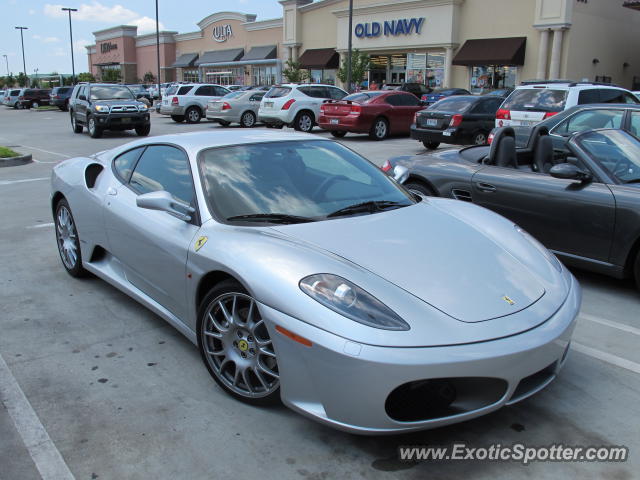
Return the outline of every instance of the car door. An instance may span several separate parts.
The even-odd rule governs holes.
[[[82,86],[78,91],[78,95],[75,104],[75,110],[76,120],[86,125],[88,108],[88,103],[90,92],[89,86]]]
[[[201,108],[203,112],[208,103],[208,101],[215,97],[215,91],[214,86],[210,85],[204,85],[199,87],[195,90],[193,99]]]
[[[554,178],[549,174],[533,172],[506,167],[486,166],[472,176],[472,202],[501,214],[526,230],[550,249],[562,253],[608,262],[615,220],[615,201],[612,193],[606,184],[595,181],[585,184],[572,180]],[[586,168],[585,164],[578,161],[582,168]]]
[[[404,133],[408,134],[414,118],[415,112],[423,108],[418,99],[414,96],[406,92],[391,94],[385,98],[385,101],[390,107],[386,114],[390,122],[390,133]]]
[[[636,110],[631,110],[629,113],[629,124],[628,129],[631,134],[640,139],[640,111]]]
[[[123,184],[115,189],[111,189],[107,195],[105,211],[105,222],[110,252],[121,262],[126,278],[129,282],[179,318],[185,320],[187,315],[186,294],[186,264],[189,245],[199,229],[197,218],[188,223],[165,212],[139,208],[135,203],[138,195],[154,191],[165,190],[175,197],[196,207],[193,181],[187,154],[178,147],[170,145],[150,145],[141,152],[122,155],[114,160],[114,167]]]

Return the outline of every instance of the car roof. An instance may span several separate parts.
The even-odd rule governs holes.
[[[230,130],[226,129],[219,131],[201,131],[157,136],[136,140],[112,150],[117,154],[142,145],[159,144],[175,144],[185,149],[191,158],[195,158],[195,155],[203,149],[238,145],[264,143],[272,142],[313,140],[320,141],[332,141],[327,138],[296,132],[265,131],[244,129]]]
[[[628,90],[617,85],[593,83],[586,82],[582,83],[578,82],[543,82],[537,83],[529,83],[517,86],[515,90],[541,88],[550,88],[563,90],[576,89],[609,89]]]

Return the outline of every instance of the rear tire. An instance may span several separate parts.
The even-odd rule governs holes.
[[[136,134],[139,136],[148,136],[150,132],[151,126],[150,124],[145,124],[147,125],[143,125],[135,127]]]
[[[183,115],[172,115],[171,118],[174,122],[180,123],[184,121],[185,120],[185,116]]]
[[[293,126],[296,131],[300,131],[306,133],[310,133],[313,129],[315,123],[315,119],[313,113],[307,111],[303,111],[298,113],[293,123]]]
[[[87,121],[87,129],[89,133],[92,138],[98,138],[102,137],[103,132],[102,128],[98,127],[95,120],[93,116],[89,116],[88,120]]]
[[[638,290],[640,290],[640,251],[639,251],[636,256],[635,264],[634,269],[634,275],[636,283]]]
[[[36,109],[40,107],[40,105],[38,101],[33,101],[30,106],[30,108],[36,108]]]
[[[422,142],[425,148],[429,150],[435,150],[439,147],[440,143],[441,142],[432,142],[424,141]]]
[[[487,143],[487,134],[484,132],[480,131],[474,133],[471,140],[472,140],[472,144],[477,145],[486,145]]]
[[[331,135],[336,138],[342,138],[346,136],[347,132],[345,131],[331,131]]]
[[[185,115],[186,121],[190,124],[194,124],[199,123],[202,117],[202,113],[198,107],[191,107],[186,110]]]
[[[231,122],[230,122],[223,120],[218,120],[217,123],[222,126],[225,127],[226,127],[230,126]]]
[[[79,237],[73,216],[68,203],[65,199],[61,199],[56,206],[54,220],[54,224],[56,239],[61,260],[66,271],[73,277],[83,277],[87,276],[89,272],[83,268]]]
[[[418,193],[424,196],[436,196],[436,194],[431,188],[426,185],[422,183],[415,182],[405,183],[404,186],[405,188],[412,192]]]
[[[256,115],[251,111],[247,111],[242,114],[240,124],[243,128],[251,128],[255,126],[256,122]]]
[[[379,141],[386,139],[389,133],[389,124],[387,120],[381,117],[375,120],[373,124],[369,133],[369,137],[374,140]]]

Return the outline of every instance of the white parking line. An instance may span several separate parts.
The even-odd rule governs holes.
[[[622,368],[629,370],[640,375],[640,364],[594,348],[575,342],[571,342],[571,349],[613,365]]]
[[[0,186],[3,185],[8,185],[22,183],[38,181],[48,180],[51,178],[49,177],[40,177],[36,178],[27,179],[11,180],[0,180]]]
[[[20,435],[43,480],[74,480],[73,475],[42,424],[1,355],[0,356],[0,399],[11,417],[16,429]]]
[[[603,325],[623,331],[631,334],[640,335],[640,329],[624,324],[617,322],[610,321],[596,316],[581,313],[579,318]]]
[[[52,221],[51,223],[46,223],[38,224],[25,227],[28,229],[35,229],[46,228],[51,227],[55,225]]]

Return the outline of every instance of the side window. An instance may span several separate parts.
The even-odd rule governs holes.
[[[213,94],[216,96],[223,96],[231,92],[221,87],[215,86],[217,87],[212,87],[215,93]]]
[[[206,85],[198,88],[196,90],[194,95],[197,96],[215,96],[215,93],[214,88],[215,87]]]
[[[631,114],[630,129],[630,133],[635,136],[639,138],[640,138],[640,111],[632,111]]]
[[[476,104],[472,109],[470,113],[475,114],[484,114],[489,113],[489,108],[490,102],[485,100],[485,101],[480,100]]]
[[[393,106],[401,106],[402,104],[402,100],[398,97],[401,97],[401,95],[389,95],[385,100],[386,103]]]
[[[613,89],[600,89],[600,95],[601,103],[626,103],[624,95],[626,92],[621,90]]]
[[[408,94],[410,95],[401,95],[401,99],[403,103],[404,106],[411,106],[409,107],[419,106],[420,102],[416,96],[412,94]]]
[[[140,147],[124,153],[117,157],[114,161],[114,168],[117,174],[123,182],[128,183],[133,169],[138,159],[143,151],[145,147]]]
[[[599,89],[593,89],[588,89],[580,91],[579,94],[578,104],[585,104],[600,103]]]
[[[180,87],[176,94],[177,95],[186,95],[194,87],[188,86],[182,86],[184,87]]]
[[[174,197],[187,203],[193,203],[193,183],[188,160],[185,154],[180,150],[174,147],[161,145],[147,147],[137,164],[130,180],[130,187],[140,194],[163,190],[168,192]]]
[[[623,103],[630,104],[636,104],[640,103],[640,100],[634,95],[628,92],[623,92]]]
[[[266,92],[262,92],[264,93],[260,93],[254,94],[252,95],[249,100],[252,101],[261,101],[264,96]]]
[[[595,110],[589,110],[578,113],[560,123],[556,128],[552,129],[552,133],[562,135],[570,135],[576,132],[595,129],[606,128],[621,128],[624,114],[624,110],[612,110],[599,109]]]
[[[333,87],[328,87],[330,98],[334,100],[339,100],[343,99],[346,95],[347,94],[343,91],[337,88]]]

